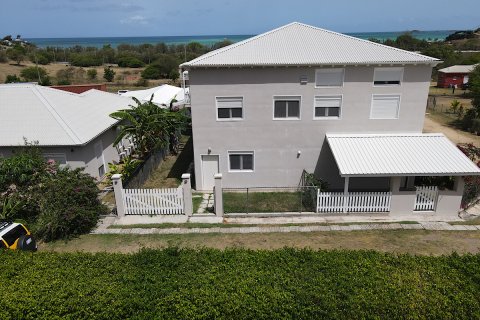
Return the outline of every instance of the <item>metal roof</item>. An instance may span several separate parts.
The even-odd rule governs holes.
[[[438,59],[349,36],[339,33],[296,22],[287,25],[217,50],[208,53],[181,65],[183,67],[217,67],[240,66],[291,66],[308,65],[386,64],[410,64],[421,63],[434,64],[439,63]]]
[[[164,84],[153,88],[142,90],[138,90],[128,91],[119,95],[126,97],[134,97],[141,102],[148,102],[152,99],[152,103],[153,103],[161,107],[169,107],[172,100],[173,99],[177,100],[177,102],[182,102],[185,100],[184,89],[179,87]],[[153,94],[153,100],[152,98]]]
[[[118,122],[108,115],[118,110],[127,108],[132,99],[110,93],[96,90],[90,90],[81,94],[77,94],[28,83],[8,84],[0,85],[0,146],[18,146],[24,144],[24,137],[29,141],[38,141],[40,146],[63,146],[84,145]]]
[[[453,66],[452,66],[438,70],[438,72],[447,73],[469,73],[473,71],[473,69],[478,65],[455,65]]]
[[[480,175],[480,168],[469,159],[449,140],[442,134],[327,134],[327,140],[339,169],[341,176],[420,176],[439,176]]]

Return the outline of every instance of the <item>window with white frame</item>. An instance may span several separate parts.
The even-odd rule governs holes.
[[[400,85],[402,81],[403,75],[403,68],[401,67],[393,67],[389,68],[375,68],[374,73],[374,85],[377,86]]]
[[[301,96],[274,96],[274,119],[300,119],[300,112]]]
[[[372,98],[371,115],[371,119],[398,119],[399,115],[400,101],[400,95],[373,95]]]
[[[229,152],[229,171],[253,171],[254,169],[254,152],[250,151],[246,152],[240,151],[236,151],[234,152]]]
[[[315,79],[316,87],[342,87],[344,80],[344,72],[345,72],[343,68],[328,68],[324,69],[317,69],[315,73]]]
[[[332,119],[339,118],[341,113],[342,97],[341,95],[336,95],[334,96],[315,96],[314,115],[314,119]]]
[[[217,117],[218,120],[239,120],[243,119],[243,97],[216,97]]]

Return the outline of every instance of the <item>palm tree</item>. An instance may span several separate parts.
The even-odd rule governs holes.
[[[152,151],[158,150],[165,147],[169,144],[170,136],[185,128],[187,123],[187,118],[183,109],[175,112],[168,109],[161,108],[151,102],[152,100],[148,102],[142,103],[137,99],[133,98],[137,105],[135,106],[131,105],[129,109],[120,110],[109,115],[115,119],[120,120],[120,132],[113,144],[117,145],[125,138],[129,137],[133,138],[140,157],[143,157]]]

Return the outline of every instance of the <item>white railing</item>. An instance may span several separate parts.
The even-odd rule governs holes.
[[[317,204],[317,212],[325,213],[346,212],[390,212],[391,192],[351,192],[346,195],[341,192],[322,192],[318,191]]]
[[[416,186],[416,195],[414,211],[435,211],[436,204],[438,196],[438,186]]]
[[[125,215],[169,215],[184,214],[183,198],[183,192],[181,187],[177,188],[153,189],[123,189],[123,195],[125,211]]]

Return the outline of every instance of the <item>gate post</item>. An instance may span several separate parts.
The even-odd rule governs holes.
[[[192,194],[191,187],[191,175],[189,174],[182,174],[181,178],[182,178],[183,199],[184,213],[184,214],[188,216],[192,216],[193,212]]]
[[[214,189],[214,208],[216,216],[224,216],[223,201],[222,178],[222,175],[223,174],[219,173],[214,175],[215,184]]]
[[[114,190],[114,193],[117,210],[117,215],[119,218],[125,216],[125,210],[123,198],[123,186],[121,178],[123,176],[120,174],[113,174],[111,178]]]

